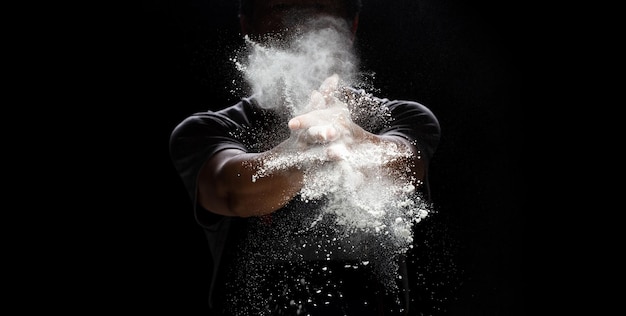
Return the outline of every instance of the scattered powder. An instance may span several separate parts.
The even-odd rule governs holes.
[[[283,155],[270,156],[262,162],[262,167],[251,181],[288,168],[298,168],[304,171],[304,184],[297,197],[282,210],[271,215],[271,225],[261,218],[251,218],[248,235],[239,252],[238,261],[230,285],[235,293],[229,297],[229,306],[236,315],[274,315],[279,308],[286,315],[304,315],[321,307],[336,304],[350,294],[344,290],[352,276],[360,284],[382,284],[385,291],[399,297],[397,284],[402,281],[398,263],[414,245],[414,226],[428,216],[431,206],[424,200],[415,186],[418,182],[407,172],[397,173],[384,166],[400,161],[409,161],[413,154],[390,143],[386,145],[356,144],[347,138],[304,151],[292,150]],[[348,31],[342,21],[325,18],[323,25],[330,26],[305,28],[289,41],[277,41],[272,45],[263,45],[248,38],[246,50],[232,60],[244,76],[262,107],[282,113],[279,117],[291,117],[309,112],[311,92],[317,89],[324,80],[334,74],[340,78],[339,87],[332,97],[345,106],[351,120],[370,132],[380,131],[389,125],[390,115],[379,100],[362,90],[352,89],[359,86],[358,62],[352,49]],[[274,130],[263,126],[264,134],[253,130],[243,131],[241,137],[254,136],[254,142],[247,145],[259,148],[276,145],[276,135],[285,135],[285,126],[276,125]],[[375,304],[375,299],[364,294],[363,305]],[[329,149],[337,158],[329,162]],[[371,275],[374,280],[364,280],[361,275]]]

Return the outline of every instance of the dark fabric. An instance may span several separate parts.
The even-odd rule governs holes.
[[[224,304],[228,299],[225,295],[230,278],[229,269],[235,262],[242,246],[250,242],[249,227],[259,223],[249,223],[258,219],[244,219],[217,215],[197,205],[196,196],[198,174],[204,163],[214,154],[225,149],[238,149],[248,152],[260,152],[270,149],[289,136],[287,122],[290,116],[287,111],[277,111],[263,108],[257,104],[254,98],[245,98],[233,106],[214,112],[210,111],[195,113],[184,120],[173,130],[170,140],[170,151],[172,160],[195,206],[194,210],[197,221],[203,227],[207,237],[214,264],[214,271],[209,303],[217,315],[225,310]],[[440,133],[438,121],[431,111],[417,102],[380,99],[376,99],[372,107],[381,107],[372,111],[388,110],[392,119],[385,122],[378,122],[376,117],[361,116],[352,118],[355,122],[370,132],[382,135],[393,135],[403,137],[416,143],[427,165],[438,144]],[[351,291],[363,292],[360,297],[367,297],[373,295],[369,300],[374,304],[384,304],[378,292],[378,286],[363,277],[365,271],[360,269],[358,274],[353,270],[345,271],[346,262],[340,260],[336,262],[322,262],[333,266],[337,272],[334,276],[342,275],[345,279],[340,281],[346,288],[342,290],[346,296],[344,300],[315,307],[314,305],[300,306],[312,315],[334,315],[330,309],[342,310],[353,309],[348,315],[393,315],[377,313],[378,309],[362,308],[364,303],[352,304],[346,303],[353,299]],[[263,269],[268,276],[291,269],[306,271],[313,271],[320,261],[305,260],[295,265],[276,262],[260,264],[253,269]],[[289,204],[286,209],[276,212],[278,221],[283,214],[285,220],[296,218],[297,211],[301,206],[295,202]],[[425,180],[424,193],[428,196],[428,182]],[[398,283],[404,288],[407,281],[406,277]],[[280,310],[280,298],[277,298],[275,309]],[[401,271],[406,269],[402,260],[399,267]],[[314,238],[317,236],[294,236],[300,238]],[[351,93],[359,94],[364,92],[351,89]],[[292,247],[293,245],[286,244],[281,247]],[[256,241],[264,238],[256,236]],[[406,301],[406,291],[402,294]],[[282,315],[275,311],[272,315]],[[375,312],[367,314],[367,310]],[[312,205],[306,205],[307,210]],[[406,307],[407,302],[401,304]]]

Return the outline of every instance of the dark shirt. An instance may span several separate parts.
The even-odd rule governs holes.
[[[285,315],[329,313],[334,309],[350,315],[367,315],[368,310],[378,310],[370,306],[383,304],[380,297],[385,290],[377,281],[363,276],[372,274],[377,268],[375,264],[363,265],[369,262],[367,255],[374,247],[377,254],[384,253],[386,247],[363,236],[352,238],[334,238],[337,233],[330,223],[321,223],[314,229],[307,229],[320,218],[313,210],[324,201],[303,201],[296,198],[269,218],[241,218],[218,215],[202,208],[197,202],[197,178],[202,165],[214,154],[225,149],[235,149],[255,153],[268,150],[289,137],[287,122],[291,115],[286,109],[263,108],[252,96],[222,110],[196,113],[183,120],[171,134],[170,151],[173,162],[195,206],[193,214],[207,235],[214,266],[209,303],[218,315],[235,314],[231,306],[237,306],[239,314],[262,315],[258,309],[263,309],[269,315]],[[347,92],[368,102],[358,102],[359,109],[351,108],[352,120],[368,131],[380,135],[393,135],[403,137],[417,145],[426,167],[438,144],[440,133],[439,123],[431,111],[417,102],[375,98],[361,90],[351,89]],[[402,300],[406,300],[406,273],[399,283]],[[428,200],[428,183],[427,176],[421,191]],[[398,268],[402,276],[405,267],[400,257]],[[251,302],[258,297],[266,299],[257,306]],[[282,296],[282,287],[291,287],[290,292]],[[407,302],[402,301],[398,309],[406,310]],[[340,240],[322,244],[321,240]],[[355,296],[354,291],[368,293]]]

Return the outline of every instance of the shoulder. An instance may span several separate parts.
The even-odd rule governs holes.
[[[212,129],[214,128],[219,129],[223,128],[228,129],[236,128],[250,121],[252,116],[255,114],[255,106],[250,98],[243,98],[238,102],[223,109],[214,111],[210,110],[193,113],[182,120],[174,129],[172,133],[174,135],[183,133],[187,133],[199,130]]]
[[[363,104],[368,104],[370,108],[380,108],[391,115],[395,119],[417,119],[421,122],[427,122],[431,124],[440,125],[436,116],[426,105],[413,100],[393,99],[381,97],[365,91],[364,89],[346,88],[346,93],[350,95],[348,98],[354,100],[358,103]]]
[[[409,117],[423,121],[428,121],[434,124],[439,125],[438,119],[434,113],[428,107],[423,104],[416,101],[406,100],[387,100],[385,105],[390,111],[394,117]]]

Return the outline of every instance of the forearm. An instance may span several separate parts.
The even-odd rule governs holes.
[[[263,215],[271,213],[288,203],[298,192],[302,186],[302,173],[296,168],[280,170],[259,177],[259,172],[268,153],[253,154],[230,150],[226,150],[216,154],[203,168],[200,175],[198,184],[199,202],[205,208],[215,213],[230,216],[246,217]]]
[[[380,146],[385,146],[397,154],[395,158],[387,160],[383,167],[386,169],[389,174],[393,174],[399,177],[410,179],[413,184],[418,188],[422,185],[425,177],[425,162],[418,148],[405,138],[398,136],[381,136],[372,134],[372,136],[368,137],[371,141]]]
[[[368,166],[374,173],[379,172],[400,180],[410,180],[417,188],[423,183],[425,176],[425,164],[417,147],[405,138],[397,135],[378,135],[367,131],[352,121],[347,107],[341,101],[336,100],[326,108],[316,109],[291,119],[288,124],[290,129],[297,132],[299,136],[296,141],[301,148],[314,148],[321,145],[325,146],[326,158],[330,161],[345,159],[352,154],[363,155],[369,160],[374,159],[373,165]],[[321,108],[317,105],[312,108]]]

